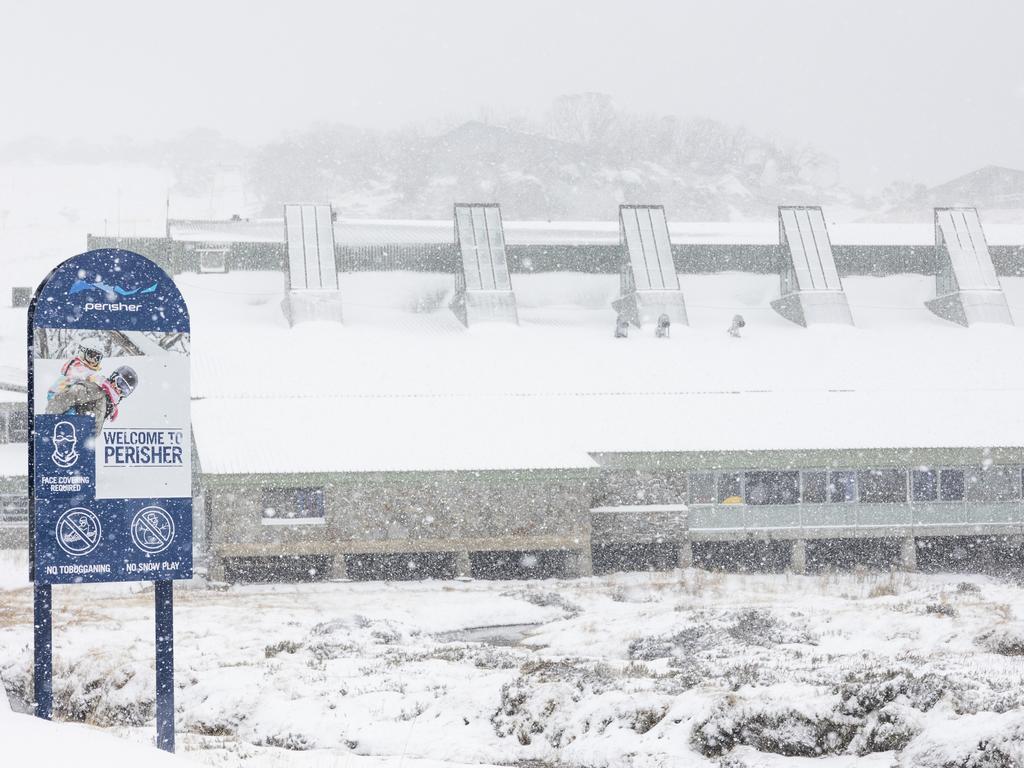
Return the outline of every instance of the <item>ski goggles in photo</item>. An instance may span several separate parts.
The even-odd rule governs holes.
[[[115,372],[110,377],[111,383],[116,387],[122,398],[126,398],[133,392],[134,388],[121,374]]]

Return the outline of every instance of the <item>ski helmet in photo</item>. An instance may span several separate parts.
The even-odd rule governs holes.
[[[131,366],[120,366],[108,377],[108,381],[116,388],[122,398],[128,397],[134,390],[138,383],[138,377],[136,372]]]
[[[79,343],[79,348],[78,353],[81,360],[90,368],[94,370],[98,370],[104,356],[105,344],[103,340],[97,336],[89,336],[82,339]]]

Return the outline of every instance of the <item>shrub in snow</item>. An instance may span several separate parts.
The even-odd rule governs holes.
[[[652,678],[648,669],[645,677],[626,677],[609,665],[564,660],[529,662],[521,667],[521,675],[502,687],[499,706],[490,719],[498,737],[515,739],[523,746],[543,744],[559,750],[585,736],[605,735],[614,732],[636,739],[654,729],[664,718],[673,694],[677,693],[670,678]]]
[[[272,658],[281,653],[295,654],[302,646],[300,642],[284,640],[274,644],[266,646],[264,650],[265,658]]]
[[[546,607],[557,607],[565,611],[566,618],[571,618],[579,615],[583,612],[580,606],[557,593],[548,591],[540,592],[529,591],[529,592],[517,594],[507,593],[515,597],[521,596],[525,601],[537,606]]]
[[[724,635],[723,631],[707,623],[701,623],[685,627],[672,634],[637,638],[628,645],[629,658],[638,661],[648,661],[667,658],[687,658],[720,647],[727,639]]]
[[[306,734],[290,732],[269,735],[264,737],[257,737],[254,741],[255,745],[274,747],[295,751],[304,751],[316,748],[316,742],[315,738]]]
[[[732,699],[724,702],[710,716],[695,726],[691,735],[691,746],[706,757],[719,757],[740,745],[747,745],[760,751],[792,757],[814,757],[845,752],[856,734],[861,720],[834,712],[823,711],[819,712],[804,711],[778,703],[754,702],[740,702]]]
[[[1020,768],[1024,763],[1024,711],[1001,714],[982,713],[951,720],[938,721],[918,737],[900,754],[898,765],[907,768]]]
[[[979,645],[989,652],[1007,656],[1024,656],[1024,623],[1008,623],[989,630],[978,636],[977,641]]]
[[[920,711],[908,705],[892,702],[868,716],[864,724],[850,745],[850,751],[863,755],[874,752],[898,751],[903,749],[922,731],[923,715]]]
[[[760,609],[749,609],[739,613],[726,630],[731,637],[747,645],[764,646],[793,643],[807,643],[812,640],[806,633],[778,619],[768,612]]]
[[[87,658],[70,665],[55,664],[53,679],[53,708],[55,716],[60,719],[103,726],[119,725],[144,726],[155,717],[155,703],[149,681],[137,678],[135,672],[109,664],[95,663]]]
[[[956,617],[957,613],[956,609],[948,603],[941,602],[929,604],[925,607],[925,613],[949,617]]]
[[[919,676],[909,669],[883,669],[862,670],[852,674],[835,689],[841,700],[839,710],[844,714],[862,717],[879,710],[898,699],[915,709],[926,712],[936,705],[948,688],[948,684],[944,677],[929,672]]]

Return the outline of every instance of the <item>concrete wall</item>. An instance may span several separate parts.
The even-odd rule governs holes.
[[[455,273],[459,267],[459,255],[454,244],[421,243],[362,246],[336,245],[336,260],[340,271],[395,271],[400,270]],[[506,245],[509,269],[515,273],[562,271],[615,274],[619,272],[622,258],[619,245]],[[781,269],[783,253],[779,246],[768,244],[676,244],[671,247],[676,268],[681,273],[707,274],[730,271],[776,274]],[[909,273],[933,275],[936,270],[935,246],[877,245],[832,245],[839,276],[865,275],[876,276]],[[136,251],[152,259],[173,274],[198,269],[197,243],[170,240],[165,238],[137,238],[88,235],[87,249],[117,247]],[[284,242],[231,242],[227,260],[228,270],[282,270],[286,252]],[[1024,276],[1024,246],[989,246],[997,275]]]
[[[398,552],[589,549],[590,482],[582,472],[569,471],[562,473],[511,472],[412,474],[274,478],[269,481],[278,487],[323,487],[325,499],[325,522],[321,524],[289,524],[269,525],[262,523],[262,492],[269,478],[239,476],[207,478],[206,493],[211,555],[215,558],[288,554],[340,554]]]

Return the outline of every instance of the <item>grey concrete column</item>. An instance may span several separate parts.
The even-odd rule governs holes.
[[[791,571],[796,574],[802,574],[806,573],[806,540],[800,539],[792,541],[791,556]]]
[[[684,569],[693,567],[693,546],[691,540],[687,539],[679,543],[677,551],[677,560],[679,568]]]
[[[212,554],[209,557],[207,569],[207,580],[210,582],[223,582],[225,578],[224,560]]]
[[[899,561],[900,569],[906,571],[917,571],[917,554],[916,541],[914,537],[907,537],[901,540]]]
[[[469,551],[460,551],[455,553],[455,574],[456,578],[472,578],[472,564]]]
[[[566,577],[588,577],[593,575],[592,553],[589,546],[582,549],[569,551],[566,555]]]
[[[335,554],[332,558],[329,574],[330,580],[349,580],[347,568],[346,556],[341,554]]]

